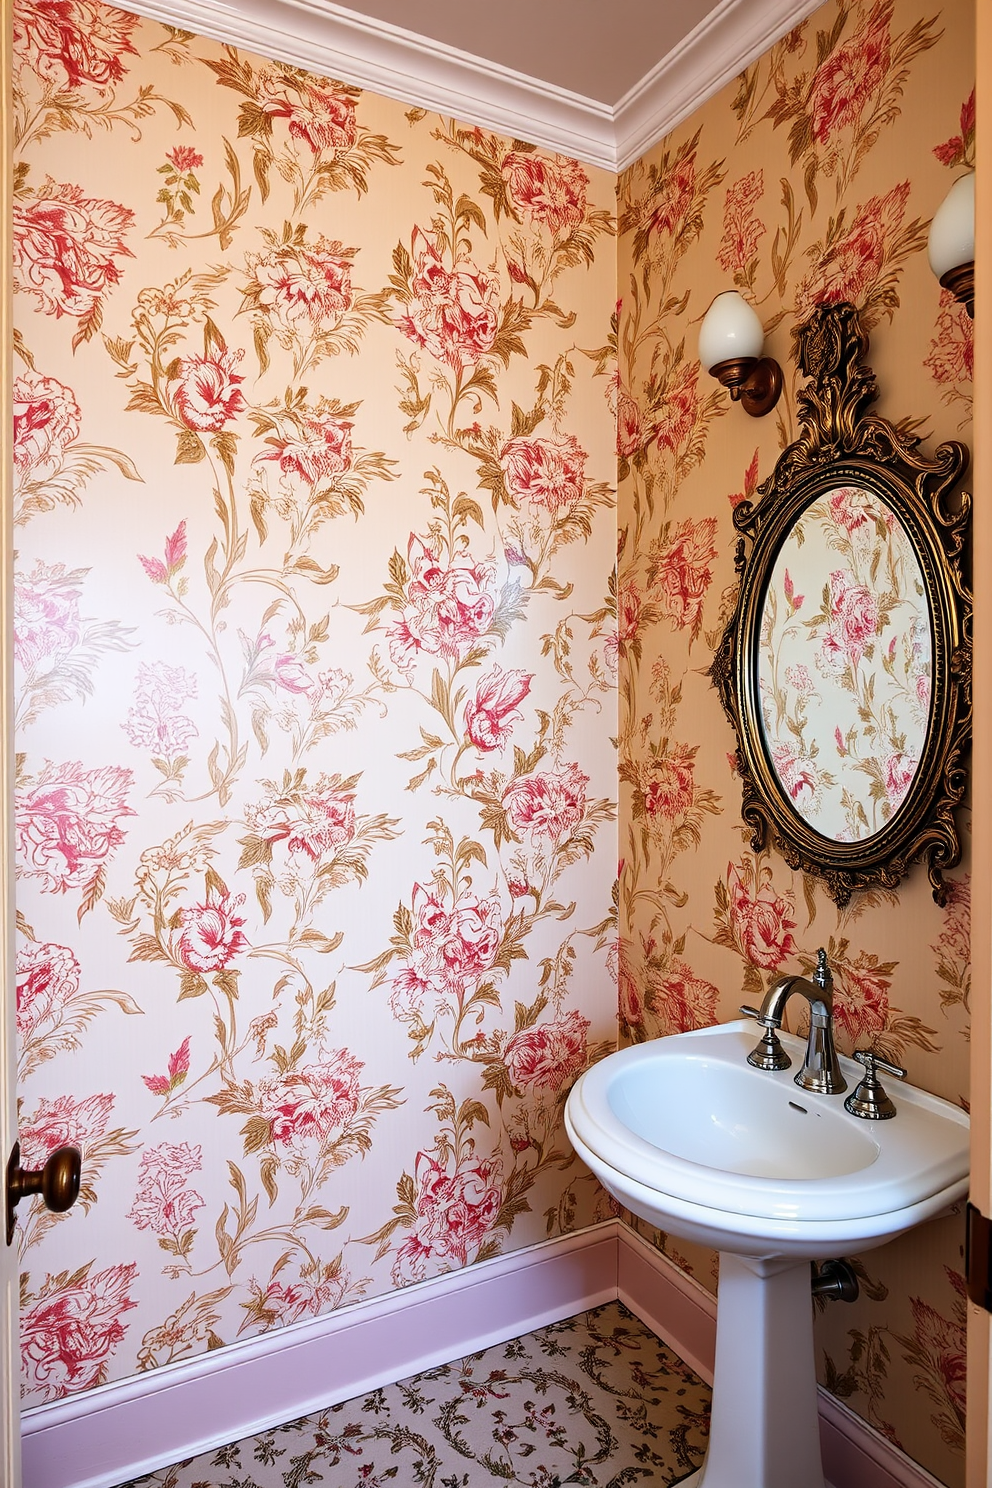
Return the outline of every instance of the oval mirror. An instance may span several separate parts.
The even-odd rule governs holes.
[[[752,500],[737,505],[739,593],[710,672],[737,735],[736,761],[742,784],[742,813],[757,851],[772,842],[792,866],[821,877],[840,905],[859,887],[895,887],[914,861],[925,860],[936,899],[944,901],[943,871],[961,858],[954,813],[964,791],[971,718],[971,601],[960,564],[971,499],[953,490],[969,459],[965,445],[948,441],[929,458],[905,428],[868,411],[878,392],[865,358],[868,344],[852,305],[819,306],[794,333],[798,366],[809,381],[798,396],[801,431]]]

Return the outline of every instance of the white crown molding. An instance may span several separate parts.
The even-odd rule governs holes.
[[[620,1220],[613,1220],[377,1297],[24,1412],[23,1419],[24,1483],[32,1488],[108,1488],[497,1344],[618,1298],[702,1378],[711,1382],[715,1348],[716,1298]],[[942,1488],[942,1484],[821,1387],[818,1396],[824,1469],[829,1482],[845,1488]]]
[[[614,172],[627,167],[817,7],[821,0],[722,0],[704,20],[613,107],[324,0],[128,0],[125,8],[138,14],[360,86],[390,97],[542,146]]]
[[[724,0],[618,102],[614,109],[614,146],[616,170],[628,167],[817,8],[822,0]]]

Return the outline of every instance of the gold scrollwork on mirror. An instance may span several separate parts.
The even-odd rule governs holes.
[[[858,889],[877,885],[893,889],[915,861],[925,860],[937,902],[944,901],[943,870],[956,866],[961,854],[954,813],[965,788],[971,721],[971,596],[962,574],[962,549],[970,512],[970,497],[952,491],[968,464],[968,449],[958,441],[943,443],[931,459],[908,430],[869,411],[877,396],[876,379],[865,361],[869,344],[853,305],[822,305],[794,332],[797,364],[808,382],[798,395],[801,435],[785,449],[755,498],[735,509],[739,590],[736,604],[710,673],[738,738],[737,765],[743,788],[743,816],[756,851],[773,842],[791,866],[822,878],[840,906]]]

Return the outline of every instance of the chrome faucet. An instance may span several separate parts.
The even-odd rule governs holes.
[[[836,1052],[833,1033],[832,998],[833,979],[827,964],[826,952],[822,947],[817,953],[817,966],[811,980],[797,975],[781,977],[770,986],[762,1002],[760,1010],[744,1005],[739,1011],[759,1022],[765,1031],[762,1040],[748,1056],[748,1062],[758,1068],[772,1070],[786,1069],[792,1064],[777,1038],[787,1001],[795,993],[805,996],[810,1005],[810,1024],[807,1047],[803,1068],[795,1075],[795,1083],[804,1089],[825,1094],[842,1093],[847,1087]]]

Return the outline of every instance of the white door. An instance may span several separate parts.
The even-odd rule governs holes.
[[[12,155],[10,90],[12,7],[3,4],[0,28],[0,77],[4,82],[0,107],[0,371],[0,429],[5,434],[0,445],[0,979],[0,1188],[4,1188],[7,1160],[16,1139],[14,950],[12,793],[11,626],[12,609],[11,458],[11,362],[10,205],[12,201]],[[16,1245],[6,1245],[5,1203],[0,1203],[0,1484],[20,1488],[20,1441],[18,1344],[18,1274]]]

